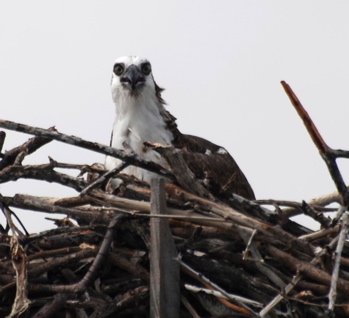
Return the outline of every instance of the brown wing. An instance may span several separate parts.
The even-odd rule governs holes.
[[[233,192],[247,199],[255,199],[254,193],[247,179],[231,155],[222,147],[202,138],[190,135],[184,135],[178,130],[175,117],[168,112],[164,107],[159,111],[163,117],[168,129],[174,134],[173,146],[178,149],[181,149],[183,157],[189,168],[197,178],[203,180],[207,187],[214,195],[221,196],[226,196]]]
[[[189,168],[195,175],[199,179],[203,180],[206,185],[212,193],[218,196],[224,196],[228,195],[232,192],[242,196],[247,199],[255,199],[254,193],[247,179],[235,161],[225,149],[202,138],[190,135],[184,135],[178,132],[174,141],[174,146],[182,150],[183,157]]]

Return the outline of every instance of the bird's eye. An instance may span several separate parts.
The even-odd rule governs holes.
[[[151,71],[151,65],[148,63],[144,63],[141,68],[142,73],[145,75],[149,75]]]
[[[119,76],[124,72],[124,68],[125,68],[124,64],[120,63],[118,63],[114,65],[114,69],[113,70],[116,75]]]

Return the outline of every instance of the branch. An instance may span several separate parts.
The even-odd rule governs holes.
[[[113,239],[115,228],[120,225],[121,220],[126,216],[122,214],[118,214],[113,218],[108,227],[108,229],[100,248],[99,251],[90,268],[86,274],[80,282],[74,285],[70,286],[72,292],[79,294],[83,292],[92,282],[96,276],[99,269],[100,269],[108,254],[109,249]]]
[[[172,173],[159,165],[152,162],[145,161],[135,154],[131,155],[126,155],[124,151],[113,148],[99,143],[87,141],[78,137],[70,135],[66,135],[55,130],[49,130],[4,120],[0,120],[0,127],[7,129],[25,133],[47,138],[55,140],[99,153],[111,156],[127,162],[128,163],[156,173],[172,180],[174,179]]]
[[[312,120],[291,88],[286,82],[282,81],[281,84],[292,103],[302,120],[307,130],[315,145],[318,149],[321,156],[327,165],[329,171],[338,191],[341,195],[343,203],[346,207],[349,205],[349,194],[346,186],[336,163],[336,158],[341,157],[348,157],[349,153],[341,150],[334,150],[327,145],[322,137],[319,132]]]
[[[110,222],[111,213],[103,213],[95,209],[71,208],[57,205],[56,203],[60,199],[52,198],[48,198],[26,195],[21,194],[17,194],[13,197],[2,197],[0,194],[0,202],[3,202],[9,206],[29,210],[31,210],[48,213],[58,213],[65,214],[70,217],[76,220],[82,224],[98,223],[107,224]],[[85,204],[90,202],[87,199],[85,202],[81,202],[81,204]]]
[[[10,181],[15,181],[22,178],[26,178],[58,183],[62,185],[70,187],[76,190],[76,191],[80,191],[86,187],[87,185],[86,181],[81,178],[76,178],[66,174],[59,173],[54,170],[55,166],[52,162],[48,164],[38,165],[29,165],[25,166],[19,165],[12,165],[0,171],[0,183],[4,183]]]
[[[25,152],[26,154],[30,154],[34,152],[39,149],[39,148],[52,141],[51,139],[42,137],[35,137],[30,139],[20,146],[19,146],[8,151],[2,156],[2,160],[0,162],[0,171],[6,167],[13,164],[20,153]],[[4,132],[0,132],[1,133],[0,140],[0,153],[2,148],[4,140],[6,134]],[[50,128],[46,131],[51,132],[52,132],[54,128]]]

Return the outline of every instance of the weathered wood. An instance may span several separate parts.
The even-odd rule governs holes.
[[[164,317],[169,318],[179,317],[180,294],[179,287],[179,264],[174,260],[178,256],[170,230],[168,220],[160,218],[152,218],[150,221],[151,236],[150,275],[150,316],[154,318]],[[153,179],[151,183],[151,188],[152,192],[151,199],[151,208],[152,214],[166,214],[166,204],[164,183],[164,179]]]

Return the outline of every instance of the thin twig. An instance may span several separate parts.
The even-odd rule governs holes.
[[[254,229],[251,234],[250,236],[249,234],[249,239],[247,240],[245,242],[245,239],[247,239],[247,235],[244,235],[242,232],[242,230],[238,231],[240,235],[242,237],[246,244],[246,247],[243,253],[243,260],[246,260],[248,257],[249,252],[251,247],[251,245],[253,241],[253,239],[257,232],[256,229]],[[263,261],[261,257],[257,257],[262,261]]]
[[[13,164],[15,159],[17,158],[18,154],[24,150],[29,154],[33,153],[41,147],[52,141],[52,139],[50,139],[42,137],[33,137],[35,138],[31,138],[23,144],[17,147],[5,152],[6,153],[2,156],[2,160],[0,162],[0,170],[1,170],[10,165]],[[50,128],[46,131],[51,131],[55,128]]]
[[[335,253],[335,260],[332,273],[331,286],[329,294],[329,302],[328,309],[331,311],[335,310],[334,309],[335,303],[337,295],[337,285],[339,273],[339,269],[341,260],[341,257],[345,241],[347,236],[349,223],[349,213],[347,212],[343,214],[342,223],[342,227],[341,231],[339,235],[338,241]]]
[[[258,308],[262,308],[263,304],[259,302],[248,299],[247,298],[236,295],[229,293],[230,297],[230,298],[227,297],[220,292],[215,290],[199,287],[194,286],[189,284],[185,284],[184,287],[188,290],[196,293],[200,292],[204,292],[207,294],[209,294],[219,298],[230,299],[235,299],[239,301]]]
[[[120,172],[128,166],[129,166],[129,163],[127,162],[122,162],[119,166],[105,173],[99,178],[89,185],[84,189],[81,191],[80,195],[83,196],[85,195],[93,189],[95,189],[103,183],[110,178],[114,177]]]
[[[228,299],[234,301],[242,308],[236,307],[235,310],[245,314],[247,315],[251,315],[251,314],[258,317],[258,314],[251,308],[244,303],[234,297],[233,297],[223,289],[216,284],[210,281],[210,280],[200,273],[199,273],[186,264],[179,258],[175,259],[178,261],[181,266],[181,267],[185,272],[194,277],[201,282],[203,282],[218,291]]]
[[[254,235],[258,232],[255,230],[251,231],[251,230],[241,227],[237,227],[237,231],[246,244],[246,248],[243,254],[243,259],[247,259],[247,256],[248,251],[251,253],[253,262],[255,261],[256,266],[259,271],[264,275],[269,278],[271,282],[272,282],[281,289],[285,287],[285,282],[265,263],[263,258],[256,246],[253,242]],[[248,259],[251,260],[251,258]]]

